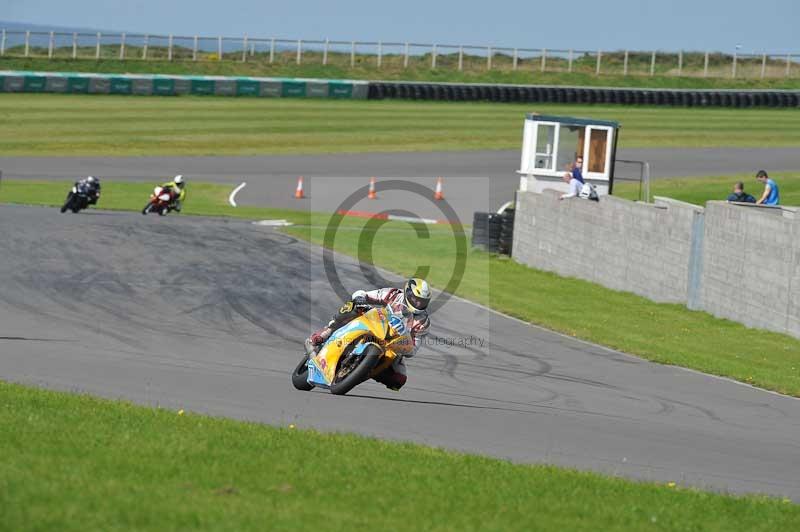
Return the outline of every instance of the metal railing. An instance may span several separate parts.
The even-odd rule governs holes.
[[[646,161],[615,159],[615,169],[614,181],[623,181],[638,182],[639,188],[638,200],[648,203],[652,201],[650,189],[650,163]],[[632,165],[637,166],[639,170],[639,174],[638,178],[629,176],[626,171],[620,172],[620,163],[623,165]]]
[[[440,44],[424,44],[408,42],[313,40],[274,38],[163,35],[131,33],[102,33],[21,31],[2,29],[0,33],[0,57],[23,57],[30,58],[163,61],[254,61],[268,64],[297,65],[311,64],[349,68],[395,69],[440,69],[475,72],[493,70],[509,71],[581,73],[599,75],[646,76],[676,76],[728,78],[772,78],[800,76],[800,53],[735,53],[675,51],[588,50]]]

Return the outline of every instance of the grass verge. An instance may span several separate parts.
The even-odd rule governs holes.
[[[596,75],[594,58],[576,60],[575,72],[539,72],[539,61],[514,71],[509,58],[504,66],[496,61],[494,70],[486,71],[484,58],[473,63],[465,57],[465,70],[460,72],[454,63],[439,69],[430,69],[427,63],[402,68],[402,60],[397,56],[387,57],[382,68],[376,68],[374,57],[357,56],[355,67],[349,67],[349,55],[338,64],[321,65],[321,57],[316,58],[317,64],[295,65],[293,52],[287,63],[270,65],[267,61],[185,61],[131,60],[123,61],[113,58],[106,58],[85,60],[7,57],[0,59],[0,69],[72,72],[128,73],[281,77],[302,77],[307,78],[482,83],[664,88],[711,89],[792,89],[800,87],[800,78],[783,76],[761,79],[755,75],[750,79],[730,79],[730,63],[718,68],[712,67],[712,77],[701,78],[702,68],[687,76],[666,75],[660,72],[655,76],[641,75],[649,72],[649,56],[645,65],[639,65],[640,75],[622,76],[622,57],[618,59],[614,73]],[[447,56],[441,56],[440,64],[445,65]],[[783,74],[783,64],[778,70]]]
[[[362,437],[274,427],[172,411],[135,406],[128,403],[42,390],[0,382],[0,457],[0,514],[6,530],[198,530],[303,529],[320,522],[329,530],[777,530],[790,530],[800,519],[800,507],[783,500],[756,497],[736,498],[668,485],[635,482],[547,466],[527,466],[407,444],[391,443]]]
[[[705,312],[690,311],[683,305],[656,303],[631,293],[611,290],[596,284],[530,268],[505,258],[470,249],[466,257],[466,270],[455,293],[526,321],[660,363],[677,365],[731,378],[765,388],[800,397],[800,340],[785,335],[747,327],[732,321],[716,318]],[[444,287],[449,281],[458,256],[451,227],[415,226],[399,222],[388,222],[372,227],[374,245],[369,248],[370,239],[362,239],[367,220],[346,217],[332,245],[333,249],[406,276],[412,275],[420,266],[429,266],[428,280],[436,287]],[[260,208],[236,209],[227,206],[226,199],[231,186],[191,183],[184,212],[188,214],[233,216],[243,218],[286,218],[300,225],[286,229],[290,234],[323,245],[325,229],[332,216],[320,213],[303,213]],[[0,202],[57,205],[64,199],[65,183],[35,183],[11,181],[0,187]],[[102,206],[127,210],[140,210],[149,192],[149,185],[109,182],[104,188]],[[576,320],[575,316],[602,316],[589,320]],[[415,228],[428,232],[419,237]],[[414,250],[413,254],[396,250]]]
[[[763,191],[763,186],[755,180],[754,173],[725,176],[674,178],[653,180],[651,184],[651,195],[666,196],[697,205],[704,205],[707,201],[716,200],[726,200],[736,182],[740,181],[744,183],[746,191],[758,199]],[[782,205],[793,206],[800,206],[800,172],[770,172],[771,177],[776,180],[780,193]],[[639,199],[639,184],[624,183],[615,186],[615,195],[634,200]]]
[[[56,156],[191,155],[258,155],[262,154],[519,149],[523,121],[526,111],[617,120],[624,126],[619,140],[622,148],[647,147],[800,146],[800,109],[657,108],[647,107],[388,101],[354,101],[199,97],[164,97],[38,94],[0,94],[0,113],[4,127],[0,128],[0,153],[5,156],[20,155]]]

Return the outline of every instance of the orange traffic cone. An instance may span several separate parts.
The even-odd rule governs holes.
[[[298,179],[296,191],[294,197],[297,199],[302,199],[305,197],[304,194],[303,181],[304,181],[302,176],[301,175]]]
[[[371,177],[369,186],[368,199],[377,199],[377,195],[375,190],[376,178],[375,177]]]
[[[442,200],[444,199],[443,190],[443,178],[438,176],[434,195],[434,200]]]

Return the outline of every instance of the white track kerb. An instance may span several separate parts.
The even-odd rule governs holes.
[[[229,196],[228,200],[230,205],[234,207],[238,207],[235,201],[235,197],[238,192],[246,186],[246,182],[243,182],[233,190]]]

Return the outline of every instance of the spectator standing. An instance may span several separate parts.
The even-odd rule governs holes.
[[[778,184],[774,180],[770,179],[766,171],[760,169],[756,175],[756,178],[760,183],[764,184],[764,190],[761,197],[757,202],[758,204],[765,205],[779,205],[780,200]]]
[[[564,199],[573,197],[577,197],[580,193],[582,185],[583,186],[582,182],[575,178],[571,172],[565,172],[562,177],[562,180],[569,185],[569,189],[568,193],[561,195],[560,199]]]
[[[744,191],[744,186],[743,182],[737,182],[734,187],[733,192],[728,196],[727,201],[731,202],[752,203],[756,203],[756,199],[751,195]]]
[[[572,177],[578,180],[582,184],[586,183],[582,174],[583,156],[577,156],[575,161],[572,166],[571,173]]]

